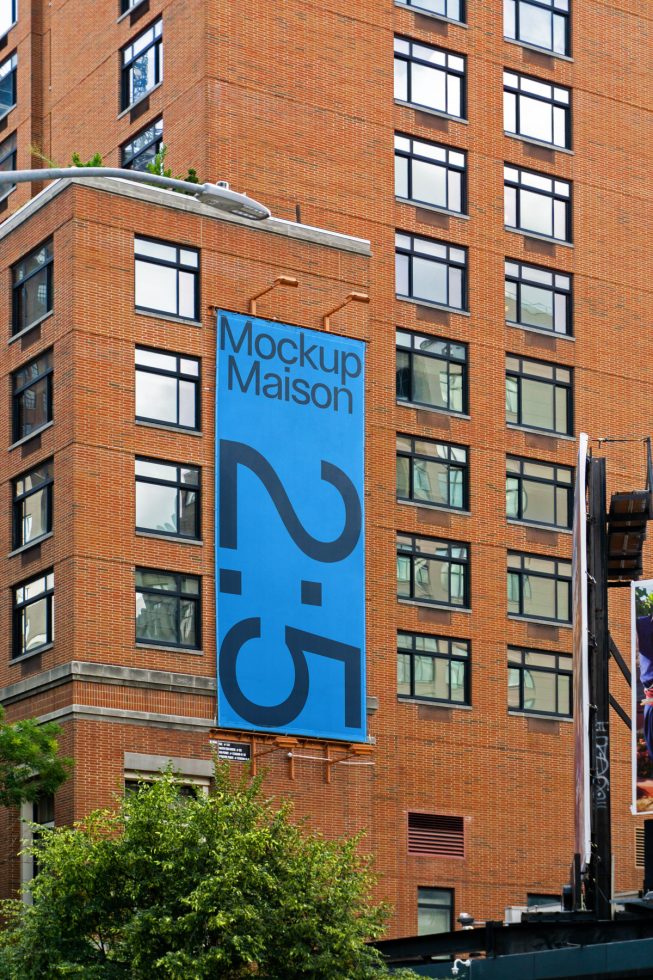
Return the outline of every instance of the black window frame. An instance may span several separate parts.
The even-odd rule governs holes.
[[[470,546],[468,542],[453,541],[419,534],[397,532],[397,559],[408,559],[410,572],[409,581],[409,595],[399,594],[399,574],[397,574],[397,597],[399,601],[423,603],[439,608],[458,610],[471,608],[470,579]],[[447,585],[448,601],[440,601],[417,595],[415,584],[416,579],[415,572],[416,559],[420,557],[448,566]],[[461,603],[453,602],[452,575],[453,565],[461,569],[462,592]],[[418,550],[416,545],[417,541],[430,543],[433,551]],[[464,549],[464,556],[453,555],[454,549]],[[436,547],[445,554],[436,552]]]
[[[146,171],[150,159],[148,158],[143,167],[135,165],[140,158],[154,148],[151,160],[160,152],[163,145],[163,116],[160,117],[142,128],[121,146],[121,166],[125,169],[132,169],[136,171]],[[145,136],[151,130],[156,130],[152,139],[136,152],[131,149],[136,141]]]
[[[455,899],[455,891],[453,888],[419,885],[417,888],[417,925],[416,931],[417,935],[429,935],[432,933],[420,932],[420,909],[436,908],[449,911],[449,929],[444,931],[453,931],[454,927]],[[450,900],[447,904],[436,904],[420,899],[425,899],[425,895],[421,894],[427,892],[435,892],[448,893]]]
[[[142,593],[155,596],[159,595],[177,600],[175,619],[176,633],[177,637],[181,637],[180,618],[180,607],[182,601],[190,601],[195,603],[195,626],[196,640],[194,644],[186,644],[165,639],[154,639],[138,635],[138,616],[135,614],[135,642],[140,645],[159,646],[171,647],[182,650],[200,650],[202,633],[202,576],[184,573],[138,566],[135,570],[135,595]],[[137,576],[139,572],[144,573],[151,573],[176,579],[176,590],[170,590],[138,585]],[[197,582],[197,592],[184,592],[179,583],[185,579],[189,579]]]
[[[433,306],[450,310],[454,312],[468,312],[468,247],[402,231],[395,231],[395,289],[397,297],[419,304]],[[446,268],[446,303],[432,298],[417,295],[414,291],[414,264],[416,260],[433,263]],[[461,270],[461,306],[453,305],[451,299],[453,270]],[[407,256],[407,275],[408,293],[399,292],[400,269],[401,256]],[[428,250],[429,247],[443,249],[445,256],[439,256]],[[452,258],[453,251],[462,253],[464,259]]]
[[[402,502],[411,502],[423,506],[462,512],[469,511],[469,447],[444,441],[429,439],[397,432],[397,442],[396,453],[397,459],[408,459],[409,496],[400,496],[398,481],[397,484],[397,501]],[[435,462],[443,466],[447,473],[447,496],[448,500],[446,504],[415,496],[415,461],[420,459]],[[460,506],[451,502],[451,470],[462,473],[462,502]],[[426,451],[415,448],[417,443],[427,443],[434,447],[434,455],[428,455]],[[446,450],[446,456],[435,455],[435,446]],[[408,440],[411,444],[409,448],[400,447],[399,439]],[[454,459],[455,451],[464,453],[464,460]]]
[[[549,335],[557,337],[573,337],[573,274],[509,258],[506,258],[504,268],[504,295],[506,299],[506,322],[528,329],[542,331]],[[553,299],[553,327],[549,328],[541,325],[528,323],[522,319],[522,289],[524,285],[529,285],[543,291],[551,292]],[[507,299],[508,283],[515,283],[515,306],[518,319],[514,320],[509,319]],[[565,330],[557,330],[558,312],[557,298],[561,296],[564,306]],[[550,276],[550,284],[537,280],[538,276],[542,278]],[[565,286],[563,280],[567,280],[569,286]]]
[[[35,576],[21,581],[12,587],[12,661],[36,654],[51,646],[54,642],[54,571],[52,567]],[[22,614],[23,610],[45,600],[45,611],[46,638],[44,642],[30,649],[25,649],[23,644],[24,630]],[[18,592],[39,582],[43,582],[43,590],[31,598],[18,599]]]
[[[443,4],[447,12],[442,13],[426,5],[428,0],[401,0],[395,0],[397,5],[406,7],[417,12],[455,23],[466,23],[466,0],[439,0]],[[457,3],[459,6],[460,14],[459,18],[448,13],[451,3]]]
[[[196,425],[192,427],[182,424],[178,421],[174,423],[167,420],[158,420],[150,416],[141,416],[135,414],[136,421],[152,425],[157,425],[189,432],[201,432],[201,359],[196,356],[138,345],[135,348],[135,377],[139,371],[144,374],[151,374],[175,379],[177,390],[177,419],[179,419],[179,408],[180,404],[179,387],[181,382],[192,383],[195,387],[195,413]],[[140,351],[174,359],[176,366],[174,370],[167,370],[163,368],[138,363],[137,358]],[[197,374],[191,374],[183,370],[181,366],[183,361],[194,362],[197,366]]]
[[[565,57],[569,57],[571,53],[571,0],[567,0],[567,10],[555,6],[556,0],[504,0],[504,37],[524,46],[536,48],[554,55]],[[551,46],[540,45],[530,40],[525,40],[520,37],[520,23],[522,11],[522,4],[551,12],[551,36],[552,42]],[[564,51],[555,50],[555,43],[554,16],[559,16],[564,26]],[[514,17],[515,31],[514,36],[506,33],[506,13],[510,3],[514,3]]]
[[[12,372],[12,430],[14,443],[30,438],[43,430],[53,419],[53,349],[49,348]],[[21,397],[31,388],[46,378],[46,407],[47,419],[36,428],[28,432],[21,433]],[[38,375],[32,377],[20,386],[16,387],[17,376],[21,373],[26,372],[40,361],[48,361]]]
[[[12,266],[12,337],[21,334],[35,326],[54,310],[54,257],[53,240],[49,238],[24,256]],[[24,293],[26,285],[38,277],[45,275],[46,299],[47,310],[25,326],[21,324],[21,312],[24,307]],[[38,260],[38,256],[42,251],[46,253],[44,260],[29,272],[21,276],[19,272],[20,266],[34,259]]]
[[[410,362],[406,376],[410,387],[409,397],[403,398],[398,391],[401,385],[397,384],[397,401],[403,404],[423,406],[449,414],[464,416],[468,414],[469,379],[468,374],[468,344],[410,332],[397,328],[396,351],[406,353]],[[415,400],[414,367],[414,360],[417,357],[429,358],[447,365],[447,378],[451,378],[451,364],[461,364],[461,410],[451,407],[451,393],[456,390],[448,380],[447,386],[448,396],[448,406],[443,408],[428,402],[423,402]],[[415,350],[417,342],[435,345],[440,349],[436,350]],[[410,338],[410,346],[400,342],[400,337]],[[456,356],[452,353],[459,348],[465,356]],[[399,370],[397,370],[397,382],[399,382]]]
[[[516,671],[519,678],[519,683],[517,687],[519,704],[515,706],[508,703],[508,712],[516,712],[530,715],[569,718],[573,718],[573,658],[571,654],[563,653],[557,651],[541,650],[528,647],[509,646],[507,650],[508,684],[509,694],[511,689],[510,680],[510,671]],[[556,710],[542,710],[526,705],[525,678],[526,673],[536,673],[552,675],[556,676],[555,693]],[[558,679],[562,677],[568,678],[568,710],[560,710],[561,702],[561,691]],[[550,667],[540,664],[532,664],[526,663],[526,658],[530,653],[539,657],[550,657],[553,663]]]
[[[395,71],[395,101],[407,105],[442,115],[454,120],[466,120],[467,106],[466,78],[467,74],[467,58],[464,54],[435,45],[422,43],[397,34],[394,39],[394,65],[399,60],[407,63],[406,81],[406,99],[399,98],[396,93],[397,80]],[[412,65],[420,65],[427,69],[444,73],[445,101],[445,108],[413,101],[412,96]],[[449,91],[449,75],[460,79],[460,114],[449,111],[450,100]],[[420,49],[429,49],[443,55],[443,63],[439,64],[420,55]],[[450,59],[459,59],[462,63],[462,69],[452,65]]]
[[[0,142],[0,171],[12,171],[17,169],[17,136],[15,130]],[[16,183],[7,183],[0,185],[0,201],[6,199],[16,188]]]
[[[562,465],[534,459],[508,455],[507,459],[506,480],[506,498],[512,490],[508,490],[508,481],[512,479],[517,482],[517,516],[510,515],[506,504],[507,520],[528,525],[547,526],[568,530],[572,528],[573,514],[574,480],[574,471],[572,467]],[[553,507],[556,520],[552,523],[542,520],[532,520],[523,516],[524,510],[523,499],[526,492],[523,486],[524,482],[535,483],[551,487],[553,491]],[[540,467],[548,467],[552,472],[552,479],[548,480],[540,476],[525,473],[525,469],[530,465]],[[566,490],[567,502],[564,515],[564,520],[557,520],[558,514],[558,489]],[[570,476],[568,481],[562,480],[558,477],[562,470]],[[511,471],[507,468],[511,463],[515,465],[515,471]]]
[[[572,150],[572,90],[565,86],[555,84],[547,80],[505,69],[503,75],[504,111],[504,132],[524,140],[538,143],[556,150],[565,149]],[[521,132],[521,119],[523,114],[522,99],[530,99],[550,106],[552,140],[547,140]],[[555,109],[559,109],[563,112],[564,124],[564,143],[557,143],[555,137]],[[507,128],[506,94],[514,96],[515,130]],[[550,92],[549,96],[528,90],[528,83],[548,88]],[[562,97],[559,93],[564,93],[566,98]]]
[[[119,8],[119,12],[120,16],[121,16],[134,10],[143,3],[146,1],[144,0],[120,0]]]
[[[173,317],[192,322],[198,322],[200,311],[200,250],[192,246],[180,245],[176,243],[141,235],[134,235],[134,301],[136,310],[155,314],[162,318]],[[136,305],[136,294],[137,267],[139,262],[174,271],[175,277],[176,312]],[[193,290],[193,316],[186,316],[180,312],[180,291],[179,284],[181,272],[193,275],[194,279]],[[153,244],[174,250],[175,256],[174,261],[139,253],[136,248],[140,242]],[[180,256],[182,252],[194,253],[196,260],[196,265],[185,263]]]
[[[0,120],[4,119],[17,105],[17,50],[0,62],[0,78],[4,79],[10,77],[9,86],[11,93],[12,100],[11,104],[3,108],[0,104]]]
[[[471,706],[471,644],[469,640],[415,632],[399,629],[397,633],[397,653],[399,666],[399,657],[404,656],[409,658],[410,691],[408,694],[397,691],[398,701],[416,701],[457,706]],[[428,658],[449,664],[448,683],[450,695],[452,685],[451,668],[454,663],[463,666],[463,700],[456,700],[451,697],[445,698],[430,697],[422,693],[416,693],[415,686],[415,657]],[[417,648],[416,641],[421,639],[436,641],[445,650],[430,651]],[[454,644],[467,647],[466,655],[454,652]]]
[[[0,39],[6,36],[12,28],[16,25],[18,17],[17,8],[17,0],[8,0],[9,5],[11,10],[11,15],[12,19],[9,25],[6,30],[2,31],[0,29]]]
[[[505,227],[525,235],[545,239],[553,242],[571,244],[573,240],[572,223],[572,182],[553,175],[506,163],[504,167],[504,217]],[[522,192],[535,194],[549,199],[551,206],[551,221],[552,235],[522,226]],[[557,202],[565,203],[564,224],[564,238],[556,235],[556,217],[555,206]],[[508,193],[511,188],[515,190],[515,225],[508,224]],[[534,181],[549,181],[551,186],[549,190],[528,183],[528,178]],[[557,185],[564,186],[568,189],[566,194],[557,189]]]
[[[572,621],[571,589],[572,581],[571,559],[562,559],[539,554],[534,554],[516,551],[508,551],[507,568],[508,610],[508,616],[533,621],[544,621],[569,625]],[[524,611],[524,577],[552,580],[556,583],[554,592],[555,596],[555,616],[535,615]],[[558,587],[560,583],[567,583],[567,606],[569,613],[567,620],[559,616],[559,596]],[[540,570],[531,570],[525,567],[525,561],[530,560],[550,563],[553,571],[547,572]],[[510,575],[514,575],[518,582],[518,600],[510,599]],[[518,602],[518,611],[510,610],[510,602]],[[568,566],[568,574],[560,574],[560,566]]]
[[[120,89],[121,95],[120,110],[124,111],[135,105],[148,95],[163,79],[163,63],[162,52],[163,36],[162,32],[163,22],[161,15],[142,30],[124,46],[120,49],[121,75],[121,82]],[[134,100],[130,98],[132,86],[132,66],[152,48],[156,49],[154,53],[155,79],[153,85],[140,94]],[[151,30],[152,38],[150,42],[136,53],[126,54]]]
[[[11,483],[12,491],[12,549],[26,548],[37,544],[53,531],[54,502],[53,496],[54,486],[54,459],[50,457],[39,464],[13,478]],[[46,514],[45,529],[39,536],[24,541],[23,527],[25,515],[23,510],[24,502],[41,493],[45,493],[45,510]],[[42,479],[40,483],[26,490],[18,491],[19,482],[26,480],[36,472],[41,471],[49,467],[49,473]]]
[[[467,194],[467,152],[435,141],[422,139],[400,132],[394,132],[395,190],[396,199],[400,201],[445,211],[454,215],[466,215],[468,207]],[[441,169],[445,171],[446,203],[442,204],[416,197],[413,193],[413,166],[415,162]],[[397,159],[407,159],[407,197],[396,194],[397,170]],[[450,176],[453,173],[460,175],[460,190],[461,208],[457,209],[450,206]],[[425,151],[425,147],[440,152],[442,159]],[[407,142],[407,146],[398,145],[399,141]],[[462,163],[457,162],[456,157],[462,157]]]
[[[201,541],[201,466],[194,464],[184,464],[151,457],[135,456],[135,482],[137,495],[139,483],[144,484],[172,488],[176,489],[176,518],[178,530],[172,532],[156,528],[142,526],[136,521],[135,530],[147,534],[165,535],[177,540]],[[195,493],[195,526],[192,534],[184,534],[181,530],[180,516],[181,508],[180,496],[185,491],[191,491]],[[142,475],[137,472],[139,462],[169,467],[177,471],[174,481]],[[181,475],[183,470],[194,470],[197,474],[197,483],[183,482]]]
[[[511,427],[544,432],[556,437],[573,435],[574,424],[573,411],[573,395],[574,373],[571,367],[508,353],[506,357],[506,403],[507,425]],[[550,386],[553,390],[552,404],[553,408],[554,428],[545,428],[523,420],[523,379]],[[556,422],[558,409],[556,393],[559,388],[566,392],[566,406],[567,424],[565,429],[556,428]],[[516,379],[517,421],[508,420],[508,399],[510,395],[508,388],[509,379]],[[523,365],[537,364],[552,370],[550,379],[536,372],[530,373]],[[559,372],[568,372],[569,380],[565,379]],[[510,363],[517,362],[517,367]]]

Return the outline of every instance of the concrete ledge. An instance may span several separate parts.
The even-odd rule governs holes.
[[[186,776],[212,777],[214,773],[214,766],[212,761],[179,757],[172,757],[124,751],[124,768],[131,771],[149,773],[165,770],[170,765],[178,772]]]
[[[160,713],[110,708],[91,705],[72,704],[66,707],[38,716],[37,721],[43,723],[54,721],[60,723],[87,720],[165,728],[169,730],[209,732],[215,725],[215,718],[171,715]]]
[[[216,691],[216,681],[213,677],[131,667],[73,661],[37,674],[0,689],[0,703],[6,705],[15,703],[73,681],[81,681],[118,686],[156,690],[164,690],[175,693],[188,693],[212,697]]]

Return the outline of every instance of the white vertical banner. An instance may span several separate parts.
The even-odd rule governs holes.
[[[588,866],[591,855],[591,821],[589,717],[588,613],[587,546],[587,519],[586,486],[588,435],[580,432],[578,443],[578,455],[575,486],[573,524],[572,592],[573,616],[573,669],[575,757],[575,852],[580,855],[582,870]]]

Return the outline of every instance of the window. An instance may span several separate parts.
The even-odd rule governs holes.
[[[16,105],[17,97],[16,74],[17,76],[17,54],[13,55],[0,64],[0,119],[7,115],[10,110]]]
[[[509,166],[504,166],[504,189],[505,223],[508,228],[514,228],[525,233],[532,233],[562,241],[571,242],[571,183],[538,173]]]
[[[396,232],[395,238],[396,248],[396,296],[412,299],[416,302],[424,301],[460,310],[466,309],[466,277],[467,249],[434,240]]]
[[[141,131],[131,140],[122,146],[122,168],[129,168],[139,171],[147,171],[147,165],[153,161],[157,153],[161,151],[163,140],[163,120],[159,119]]]
[[[570,33],[569,20],[570,0],[504,0],[504,33],[505,37],[563,55],[570,55]]]
[[[122,73],[121,108],[124,110],[144,96],[153,88],[161,82],[163,62],[162,41],[162,20],[159,19],[121,51]]]
[[[449,932],[454,928],[453,918],[454,910],[454,893],[452,889],[418,887],[418,912],[417,935],[428,935]]]
[[[535,910],[542,908],[553,906],[561,907],[561,895],[540,894],[528,893],[527,896],[527,908]]]
[[[505,261],[505,302],[506,318],[508,322],[549,331],[556,334],[570,336],[572,332],[572,310],[571,277],[566,274],[509,260]]]
[[[54,621],[53,617],[54,597],[54,574],[51,570],[14,588],[13,651],[14,658],[37,652],[52,643],[54,638]]]
[[[32,845],[37,843],[43,829],[52,829],[55,825],[55,818],[54,795],[50,793],[41,795],[34,803],[26,802],[21,805],[21,832],[23,853],[21,857],[21,885],[27,886],[39,872],[37,856],[26,851]],[[23,895],[23,901],[27,904],[32,904],[32,897],[28,889]],[[32,824],[39,825],[34,828]]]
[[[464,857],[464,817],[414,812],[408,812],[408,853],[426,856]]]
[[[421,699],[456,704],[469,704],[469,641],[398,632],[398,698]]]
[[[465,0],[398,0],[401,4],[409,7],[421,12],[431,13],[441,17],[459,22],[464,22],[465,16]]]
[[[120,0],[120,10],[121,14],[125,13],[129,11],[138,6],[144,0]]]
[[[20,333],[38,322],[53,309],[53,251],[52,242],[48,241],[19,261],[12,269],[12,334]]]
[[[508,705],[509,709],[536,714],[559,715],[565,717],[572,717],[572,656],[564,654],[512,648],[508,648]]]
[[[199,539],[200,533],[200,468],[154,460],[137,458],[135,462],[136,494],[136,529],[195,539]]]
[[[0,37],[7,33],[17,20],[17,0],[0,0]]]
[[[136,347],[135,355],[136,375],[135,384],[136,420],[153,421],[170,426],[197,430],[200,426],[199,399],[200,383],[200,368],[198,359],[176,354]]]
[[[49,460],[13,480],[13,549],[37,542],[44,536],[52,531],[53,523],[53,461]]]
[[[199,253],[194,249],[136,237],[134,244],[135,256],[135,307],[139,309],[194,320],[198,318],[199,302]]]
[[[436,47],[423,45],[397,36],[394,41],[394,96],[396,100],[440,112],[458,118],[463,118],[465,113],[465,57]]]
[[[425,504],[437,505],[454,509],[467,509],[469,480],[467,451],[465,447],[401,435],[397,435],[397,498]]]
[[[538,556],[508,552],[508,613],[532,619],[544,619],[566,623],[571,622],[571,562],[567,560],[551,559]]]
[[[395,194],[400,199],[433,206],[458,213],[466,212],[466,153],[439,144],[417,140],[405,135],[395,134],[394,143],[395,175]]]
[[[467,413],[467,345],[397,330],[397,377],[396,388],[398,400],[434,407],[453,413]]]
[[[504,129],[507,133],[553,145],[554,147],[571,149],[570,90],[536,79],[504,71]]]
[[[469,608],[469,547],[465,544],[397,533],[397,577],[399,598],[463,608]]]
[[[12,377],[13,383],[13,440],[17,441],[35,433],[53,419],[52,376],[52,351],[47,351],[14,373]]]
[[[194,576],[144,569],[136,569],[136,641],[183,648],[198,649],[200,640],[200,579]]]
[[[7,139],[0,143],[0,171],[12,171],[17,169],[17,163],[16,134],[12,133]],[[16,187],[16,183],[0,184],[0,200],[6,198]]]
[[[507,458],[506,492],[507,518],[527,523],[543,524],[564,528],[571,528],[573,501],[572,468],[512,457]]]
[[[506,401],[507,423],[560,434],[571,435],[573,431],[572,418],[572,373],[571,369],[544,362],[529,360],[510,355],[506,356]]]

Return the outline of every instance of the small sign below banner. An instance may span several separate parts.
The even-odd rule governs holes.
[[[217,751],[218,759],[224,761],[247,762],[251,762],[251,746],[246,743],[220,740],[211,744],[217,745]]]

